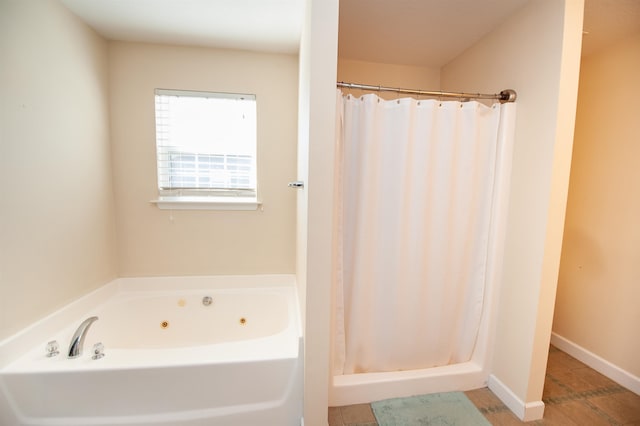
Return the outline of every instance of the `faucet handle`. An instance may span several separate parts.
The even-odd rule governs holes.
[[[104,345],[100,342],[97,343],[93,345],[93,351],[94,355],[92,357],[93,361],[101,358],[104,357]]]
[[[51,357],[55,356],[59,354],[59,345],[57,341],[58,340],[52,340],[47,343],[46,350],[46,355],[47,357]]]

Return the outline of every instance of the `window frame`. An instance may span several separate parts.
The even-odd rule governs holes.
[[[166,89],[154,89],[156,176],[158,198],[152,201],[159,209],[216,210],[255,210],[262,204],[258,199],[257,140],[257,96],[252,94]],[[166,125],[159,117],[158,96],[179,96],[201,98],[252,100],[255,104],[255,122],[251,124],[254,128],[253,151],[248,157],[251,162],[250,170],[254,175],[249,175],[249,187],[222,187],[214,188],[182,187],[162,187],[163,183],[171,182],[173,177],[179,180],[179,172],[174,175],[161,173],[161,164],[173,164],[172,154],[193,157],[192,162],[185,162],[191,167],[197,168],[205,165],[208,161],[212,163],[223,164],[224,179],[237,179],[239,175],[227,170],[229,160],[248,156],[218,152],[212,152],[181,150],[172,153],[169,139],[161,140],[161,127]],[[186,177],[198,179],[200,175],[195,171],[192,177],[187,172]]]

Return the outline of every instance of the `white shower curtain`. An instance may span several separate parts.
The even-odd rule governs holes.
[[[502,105],[486,106],[477,102],[468,102],[404,99],[385,101],[373,93],[358,98],[338,92],[337,101],[338,112],[335,228],[334,241],[336,299],[334,341],[334,374],[344,374],[418,369],[468,361],[473,353],[481,317],[489,252],[491,244],[492,207],[496,177],[496,159],[499,152],[498,137]]]

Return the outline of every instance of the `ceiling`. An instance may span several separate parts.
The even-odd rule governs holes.
[[[434,67],[442,67],[491,31],[494,27],[528,2],[536,0],[346,0],[340,0],[339,57],[368,61]],[[640,0],[585,0],[583,55],[588,55],[616,41],[640,31]]]
[[[132,41],[184,45],[204,46],[272,52],[297,53],[304,19],[305,0],[61,0],[69,9],[104,37],[110,40]]]
[[[306,0],[61,0],[69,9],[107,39],[185,45],[206,46],[272,52],[297,53],[304,18]],[[339,56],[367,61],[436,67],[446,64],[480,39],[499,23],[530,0],[340,0]],[[640,31],[640,0],[586,0],[583,45],[583,54],[589,54],[615,41]]]
[[[341,0],[340,5],[339,42],[339,57],[373,62],[437,67],[441,67],[457,56],[484,36],[516,10],[525,4],[527,0],[373,0]]]
[[[640,0],[586,0],[585,3],[583,46],[582,50],[583,56],[591,54],[617,41],[632,35],[632,34],[640,32]]]

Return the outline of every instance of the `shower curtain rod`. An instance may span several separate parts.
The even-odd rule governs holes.
[[[435,91],[429,91],[410,89],[395,88],[362,84],[355,83],[337,82],[337,87],[342,87],[346,88],[373,91],[382,91],[436,97],[460,98],[483,99],[494,99],[499,100],[500,103],[513,102],[516,100],[517,95],[515,91],[511,89],[502,90],[499,94],[489,94],[473,93],[457,92]]]

